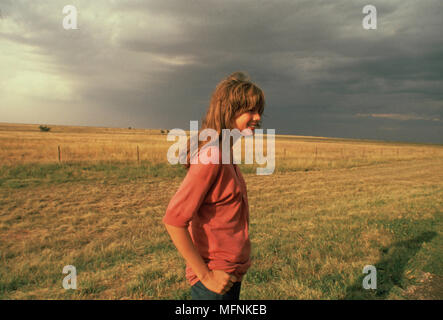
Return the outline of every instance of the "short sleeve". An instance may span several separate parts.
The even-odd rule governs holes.
[[[188,227],[189,223],[194,215],[197,213],[208,192],[218,175],[221,165],[221,161],[218,164],[210,163],[205,164],[200,162],[196,164],[191,164],[185,177],[178,190],[170,201],[165,214],[162,220],[165,224],[181,227]]]

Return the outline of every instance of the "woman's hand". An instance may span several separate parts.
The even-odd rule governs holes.
[[[178,250],[182,255],[206,288],[218,294],[225,294],[232,286],[237,279],[234,275],[231,275],[221,270],[210,270],[195,247],[190,236],[188,229],[184,227],[178,227],[165,224],[166,228]]]
[[[218,294],[222,295],[229,291],[233,284],[238,279],[233,275],[231,275],[222,270],[211,270],[200,279],[204,286],[208,289]]]

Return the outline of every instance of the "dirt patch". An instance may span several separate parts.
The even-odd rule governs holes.
[[[422,279],[419,280],[417,285],[409,286],[405,291],[405,295],[407,299],[414,300],[439,300],[443,299],[443,277],[441,276],[429,273],[424,273]]]

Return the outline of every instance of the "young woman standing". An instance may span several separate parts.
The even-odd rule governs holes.
[[[207,164],[190,162],[194,157],[208,151],[208,145],[199,141],[197,153],[193,155],[188,151],[186,165],[188,172],[178,190],[169,203],[163,221],[173,242],[186,261],[186,277],[191,286],[191,299],[220,300],[239,300],[241,281],[251,264],[250,256],[251,248],[249,237],[249,209],[246,185],[238,166],[232,162],[227,164],[222,163],[222,145],[210,150],[211,156],[218,160]],[[253,133],[254,129],[259,127],[265,104],[264,92],[242,72],[235,72],[218,84],[211,98],[210,105],[204,118],[201,130],[210,128],[216,130],[221,142],[223,129],[237,129],[241,131],[248,129]],[[232,156],[232,143],[230,143],[231,151]]]

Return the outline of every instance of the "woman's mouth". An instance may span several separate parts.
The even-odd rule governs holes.
[[[255,123],[253,123],[249,125],[248,128],[248,129],[253,130],[255,130],[257,128],[257,124]]]

